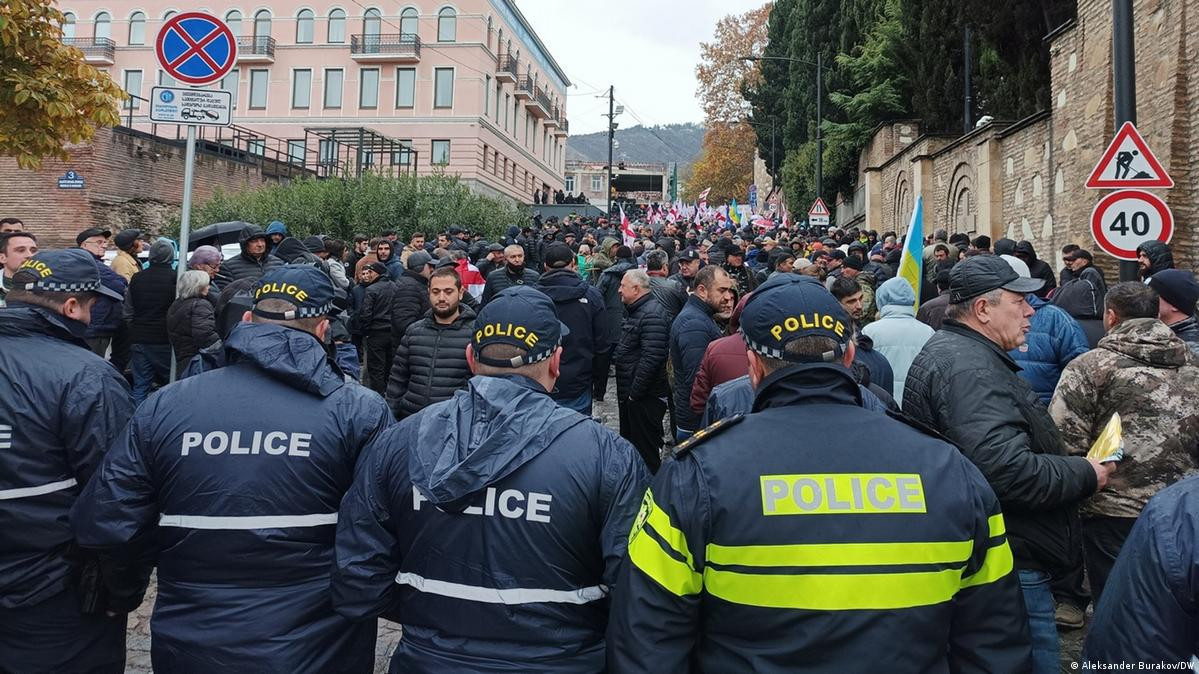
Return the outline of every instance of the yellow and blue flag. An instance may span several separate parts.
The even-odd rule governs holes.
[[[899,266],[898,276],[908,281],[914,291],[916,299],[913,309],[919,309],[923,269],[923,244],[922,197],[917,197],[913,210]]]
[[[732,199],[729,208],[729,217],[730,223],[737,225],[741,225],[741,218],[738,209],[737,203],[735,199]]]

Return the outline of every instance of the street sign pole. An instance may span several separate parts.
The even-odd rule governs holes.
[[[1135,45],[1134,46],[1133,0],[1112,0],[1113,32],[1112,36],[1114,104],[1115,127],[1119,128],[1126,122],[1136,123]],[[1139,279],[1139,269],[1136,261],[1120,261],[1119,266],[1119,277],[1121,281],[1134,281]]]
[[[195,144],[195,138],[196,126],[188,124],[187,128],[184,181],[182,201],[181,225],[179,239],[179,260],[177,266],[177,285],[183,274],[187,269],[186,263],[188,255],[190,232],[190,218],[192,187],[194,170]],[[169,380],[172,384],[177,378],[177,362],[172,351]]]

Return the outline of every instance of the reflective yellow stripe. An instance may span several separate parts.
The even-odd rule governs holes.
[[[707,561],[718,564],[760,567],[777,566],[842,566],[962,563],[969,559],[973,546],[973,541],[947,542],[910,542],[769,545],[725,546],[710,543],[707,547]]]
[[[1013,569],[1013,556],[1007,541],[1002,542],[988,548],[984,561],[978,571],[971,575],[962,578],[961,587],[965,588],[990,583],[1007,576]]]
[[[630,560],[634,565],[667,590],[678,596],[697,594],[703,586],[703,577],[689,565],[669,555],[659,542],[642,529],[631,540],[628,547]]]
[[[685,535],[681,530],[673,526],[668,515],[664,509],[652,499],[652,493],[647,491],[647,498],[651,499],[651,506],[646,521],[670,547],[684,557],[689,567],[694,568],[693,560],[688,547]]]
[[[960,569],[926,572],[866,574],[793,574],[775,575],[738,573],[707,567],[704,572],[703,585],[711,595],[733,603],[758,607],[828,611],[845,610],[875,610],[898,609],[937,604],[951,600],[959,588]]]
[[[1005,522],[1002,514],[1000,513],[988,518],[989,537],[996,537],[1006,534],[1006,529]]]

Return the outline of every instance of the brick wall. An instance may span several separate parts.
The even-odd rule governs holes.
[[[95,225],[116,231],[130,226],[157,233],[177,216],[182,202],[184,163],[184,144],[118,128],[99,130],[91,144],[69,147],[70,158],[66,161],[47,159],[39,171],[20,170],[13,159],[0,158],[0,217],[18,217],[37,235],[43,248],[73,246],[76,233]],[[193,184],[193,203],[201,203],[219,189],[228,193],[255,187],[278,178],[263,175],[256,165],[197,153]],[[58,189],[57,182],[69,169],[78,173],[85,181],[85,189]]]

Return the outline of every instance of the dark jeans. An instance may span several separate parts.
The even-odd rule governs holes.
[[[1033,669],[1031,674],[1057,674],[1059,670],[1059,638],[1055,620],[1055,606],[1049,574],[1043,572],[1028,570],[1019,570],[1018,574],[1029,624],[1033,658]]]
[[[1063,603],[1070,604],[1084,611],[1091,600],[1091,595],[1084,584],[1084,565],[1082,525],[1077,513],[1070,515],[1072,525],[1070,529],[1071,535],[1069,543],[1070,557],[1069,569],[1052,577],[1052,591],[1055,599],[1059,604]]]
[[[555,398],[555,402],[560,406],[570,409],[586,416],[591,417],[593,404],[592,397],[592,392],[588,390],[574,398],[562,399]]]
[[[651,473],[656,473],[661,463],[660,454],[663,444],[663,428],[662,424],[666,411],[666,401],[662,398],[652,397],[618,402],[620,435],[628,440],[637,450],[645,462]]]
[[[126,614],[110,618],[102,615],[80,614],[79,600],[74,590],[68,590],[34,606],[0,610],[0,671],[21,673],[30,672],[61,672],[99,674],[119,674],[124,671]]]
[[[369,388],[381,394],[385,394],[390,373],[395,353],[390,331],[378,331],[369,333],[366,337],[366,359],[368,380],[367,384]]]
[[[1137,518],[1111,517],[1096,516],[1084,518],[1082,528],[1086,566],[1092,594],[1097,606],[1107,580],[1110,575],[1116,559]]]
[[[170,346],[166,344],[133,344],[131,348],[133,377],[132,397],[135,405],[139,405],[148,397],[156,380],[160,383],[166,383],[169,379],[172,355]]]

